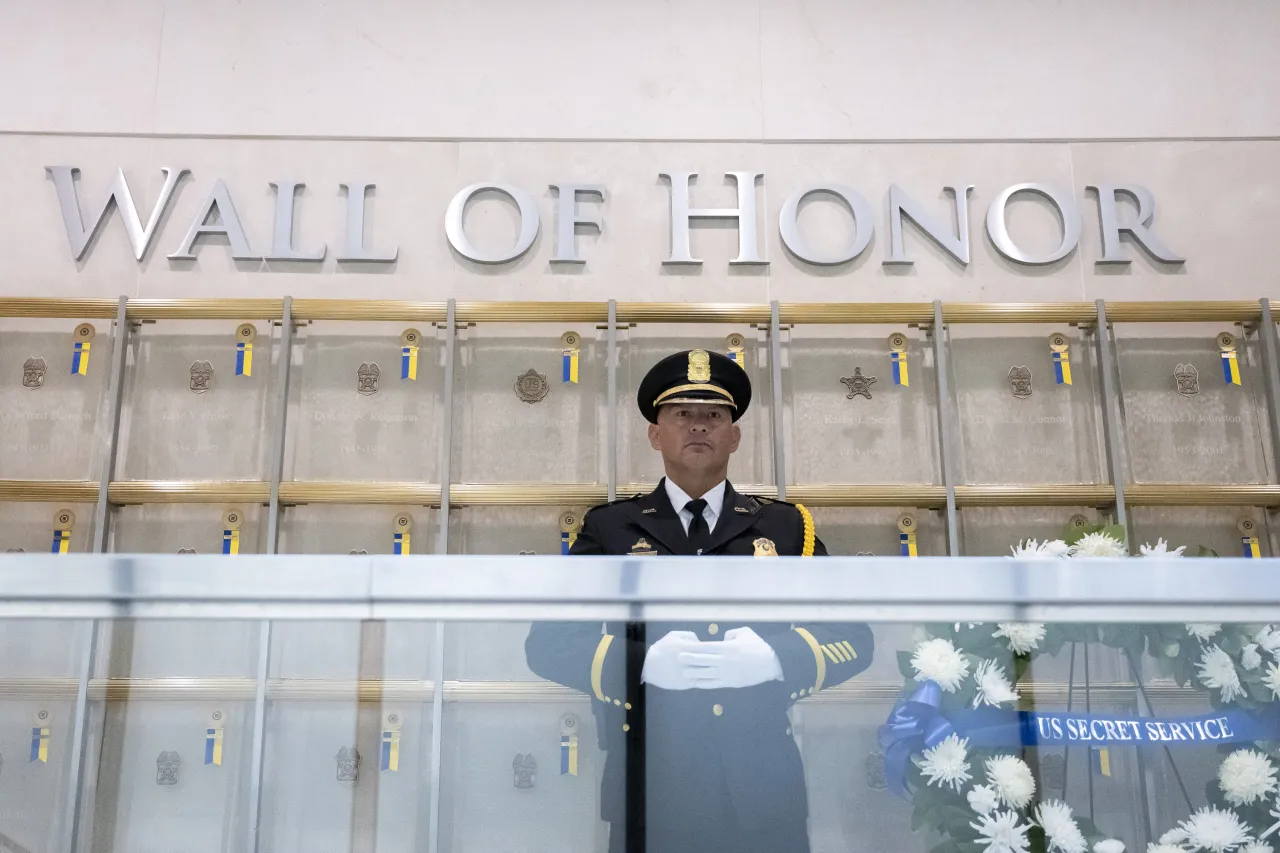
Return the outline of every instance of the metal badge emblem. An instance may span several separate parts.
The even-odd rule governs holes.
[[[642,556],[655,555],[656,552],[643,536],[633,544],[632,548],[628,553],[632,556]]]
[[[1015,366],[1010,368],[1008,375],[1014,398],[1023,399],[1030,397],[1033,393],[1032,382],[1032,372],[1026,366]]]
[[[875,553],[870,551],[860,551],[856,552],[855,556],[875,556]]]
[[[869,400],[873,398],[870,392],[870,386],[878,381],[875,377],[867,377],[863,375],[860,367],[856,367],[853,376],[849,377],[843,377],[839,380],[848,387],[849,391],[846,399],[852,399],[856,396],[863,396]]]
[[[513,760],[514,786],[518,789],[532,789],[535,785],[536,781],[537,761],[531,753],[517,753]]]
[[[189,389],[195,393],[203,393],[211,389],[214,371],[209,361],[198,360],[192,363],[189,372]]]
[[[778,556],[774,542],[766,538],[759,538],[753,541],[754,551],[754,556],[759,557],[774,557]]]
[[[1174,371],[1174,375],[1177,386],[1178,393],[1187,397],[1198,395],[1199,391],[1199,380],[1197,368],[1190,364],[1176,364]]]
[[[176,554],[197,554],[196,550],[192,548],[179,548]]]
[[[709,382],[711,377],[709,354],[704,350],[696,349],[689,352],[688,358],[687,377],[689,382],[694,383]]]
[[[23,387],[31,389],[42,388],[46,372],[46,364],[43,358],[35,357],[30,357],[24,362],[23,371]]]
[[[877,750],[868,754],[864,762],[865,777],[868,787],[873,790],[879,791],[886,790],[888,786],[884,753]]]
[[[522,550],[517,553],[521,556],[526,556],[537,555],[537,552],[532,550]]]
[[[337,770],[336,777],[338,782],[356,782],[358,778],[360,756],[357,748],[353,747],[348,748],[344,747],[340,749],[336,755]]]
[[[181,760],[177,751],[162,751],[157,758],[157,767],[156,784],[163,786],[172,786],[178,784],[179,778],[178,774]]]
[[[517,395],[524,402],[532,404],[539,402],[546,397],[549,391],[549,385],[545,375],[538,373],[531,368],[517,377],[514,387]]]
[[[25,549],[21,548],[10,548],[6,549],[6,553],[25,553]]]
[[[371,395],[377,393],[379,384],[380,369],[377,363],[362,363],[358,369],[358,376],[357,391],[362,395]]]
[[[367,555],[368,553],[366,549],[360,548],[349,550],[349,555]]]

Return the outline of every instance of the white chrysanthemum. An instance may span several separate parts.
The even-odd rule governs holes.
[[[1227,703],[1245,694],[1230,655],[1218,646],[1214,645],[1205,648],[1198,667],[1200,681],[1207,687],[1221,690],[1221,701]]]
[[[1094,844],[1093,849],[1093,853],[1124,853],[1125,847],[1124,843],[1116,839],[1105,839]]]
[[[996,638],[1006,638],[1011,651],[1017,654],[1026,654],[1036,649],[1041,641],[1046,637],[1046,627],[1040,623],[998,623],[998,629],[992,636]]]
[[[1272,663],[1268,666],[1266,675],[1264,675],[1262,680],[1264,685],[1271,691],[1276,699],[1280,699],[1280,665]]]
[[[1035,780],[1028,766],[1020,758],[1010,755],[999,755],[987,760],[985,764],[987,779],[1001,802],[1010,807],[1020,809],[1024,808],[1031,802],[1036,790]]]
[[[928,680],[936,682],[944,692],[955,692],[968,674],[969,664],[960,651],[956,649],[950,641],[943,638],[936,638],[919,643],[910,662],[917,674],[917,680]]]
[[[1275,656],[1280,650],[1280,631],[1275,631],[1271,625],[1265,625],[1254,635],[1254,641],[1269,653]]]
[[[977,785],[967,793],[968,803],[972,809],[980,814],[986,814],[996,809],[999,804],[998,798],[995,792],[991,787],[984,785]]]
[[[1197,811],[1179,825],[1186,833],[1188,847],[1198,848],[1215,853],[1223,853],[1234,850],[1250,840],[1247,828],[1236,814],[1231,811],[1209,806]]]
[[[1154,546],[1147,544],[1139,546],[1139,551],[1143,557],[1182,557],[1184,551],[1186,546],[1179,546],[1178,548],[1170,550],[1167,542],[1163,538],[1159,538]]]
[[[1051,800],[1039,804],[1035,814],[1035,822],[1044,829],[1049,850],[1057,850],[1063,853],[1085,853],[1087,842],[1073,818],[1071,808],[1062,801]]]
[[[965,782],[971,779],[967,757],[968,740],[959,738],[957,734],[953,733],[933,747],[923,751],[920,766],[921,771],[929,783],[940,787],[949,786],[958,793]]]
[[[1208,641],[1222,630],[1222,625],[1219,623],[1187,623],[1185,627],[1189,635],[1197,638],[1204,642]]]
[[[1263,798],[1277,789],[1276,769],[1265,754],[1253,750],[1241,749],[1230,754],[1221,764],[1218,773],[1218,783],[1227,802],[1235,806],[1249,805]]]
[[[1241,660],[1241,666],[1248,671],[1252,671],[1258,668],[1262,664],[1262,659],[1258,650],[1259,646],[1256,644],[1248,644],[1242,647]]]
[[[997,811],[981,816],[977,822],[969,824],[979,835],[974,841],[986,847],[986,853],[1026,853],[1029,843],[1026,834],[1030,827],[1026,824],[1018,825],[1018,813],[1011,811]]]
[[[1186,831],[1178,827],[1175,827],[1168,830],[1160,837],[1159,842],[1162,845],[1172,845],[1177,846],[1182,844],[1186,840],[1187,836]]]
[[[1104,533],[1090,533],[1085,535],[1070,548],[1070,556],[1077,558],[1110,557],[1122,557],[1127,556],[1124,543]]]
[[[1163,843],[1157,844],[1153,843],[1149,843],[1147,847],[1147,853],[1187,853],[1181,847],[1175,844],[1167,843]]]
[[[1017,701],[1019,697],[1005,673],[1003,668],[998,666],[994,660],[983,660],[978,664],[974,675],[977,688],[972,707],[977,708],[984,704],[998,707],[1001,703]]]
[[[1034,539],[1020,541],[1017,546],[1011,547],[1012,557],[1016,559],[1054,559],[1064,556],[1067,552],[1068,548],[1062,540],[1047,540],[1041,543]]]
[[[1272,846],[1262,841],[1251,841],[1242,847],[1240,853],[1274,853]]]

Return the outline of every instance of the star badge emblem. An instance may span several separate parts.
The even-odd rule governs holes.
[[[843,377],[839,380],[848,387],[849,391],[846,399],[852,399],[856,396],[863,396],[869,400],[873,398],[870,392],[870,386],[877,381],[876,377],[868,377],[863,375],[860,367],[856,367],[853,376],[849,377]]]

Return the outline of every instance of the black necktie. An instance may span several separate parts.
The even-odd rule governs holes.
[[[708,502],[704,499],[700,498],[695,500],[691,500],[683,507],[693,515],[688,528],[687,534],[691,545],[699,555],[710,546],[710,532],[704,514]]]

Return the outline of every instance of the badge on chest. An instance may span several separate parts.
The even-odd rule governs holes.
[[[759,557],[778,557],[775,545],[772,540],[765,538],[759,538],[753,541],[754,549],[754,556]]]
[[[657,553],[653,547],[648,543],[646,539],[642,537],[633,544],[632,549],[627,553],[631,556],[653,556]]]

